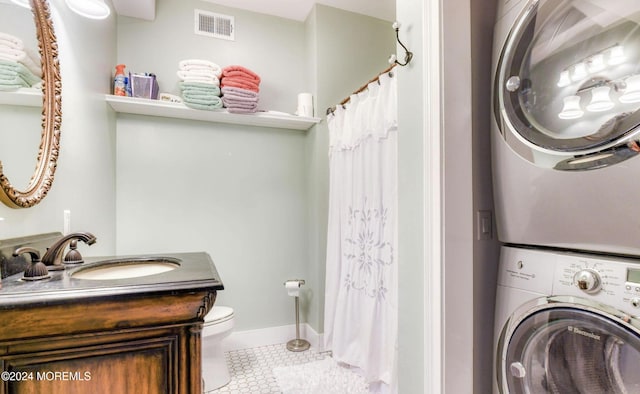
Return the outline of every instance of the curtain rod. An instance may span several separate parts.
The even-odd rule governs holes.
[[[357,94],[367,89],[369,84],[378,81],[379,83],[379,78],[383,75],[390,72],[397,64],[395,63],[389,67],[370,80],[365,84],[356,90],[350,95],[342,100],[339,105],[344,105],[350,101],[351,95]],[[327,108],[326,115],[333,113],[336,109],[338,105]]]
[[[392,26],[395,31],[397,43],[401,45],[405,52],[405,56],[404,63],[398,61],[395,54],[391,55],[388,62],[392,65],[382,72],[355,91],[349,96],[342,100],[339,105],[343,106],[350,101],[351,95],[357,94],[367,89],[368,85],[373,82],[379,81],[380,76],[390,72],[396,65],[406,66],[411,61],[413,57],[413,53],[407,49],[407,48],[402,42],[399,37],[399,29],[400,25],[397,21],[392,24]],[[335,111],[338,105],[331,107],[327,108],[326,115],[329,115]]]

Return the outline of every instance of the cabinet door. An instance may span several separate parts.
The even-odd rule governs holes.
[[[178,393],[177,381],[178,357],[178,336],[146,339],[120,343],[106,344],[53,351],[46,351],[22,355],[5,356],[2,371],[8,371],[10,380],[4,382],[4,392],[12,394],[79,394],[122,393],[153,394]]]

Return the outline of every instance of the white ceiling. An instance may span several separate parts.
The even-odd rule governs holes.
[[[155,16],[156,0],[111,0],[117,14],[119,15],[138,18],[148,20],[154,20]]]
[[[204,1],[235,8],[243,9],[300,21],[304,21],[315,3],[318,3],[390,21],[395,21],[395,0],[278,0],[202,0]],[[140,18],[148,20],[153,20],[155,16],[155,6],[156,0],[112,0],[116,12],[121,15]]]
[[[337,8],[370,16],[385,20],[391,21],[395,21],[395,0],[290,0],[270,0],[266,1],[260,0],[204,0],[204,1],[246,10],[273,15],[300,21],[304,21],[315,3],[323,4]]]

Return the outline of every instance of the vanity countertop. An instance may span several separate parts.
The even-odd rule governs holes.
[[[64,270],[50,272],[51,278],[38,281],[24,281],[21,273],[2,279],[2,286],[0,290],[0,308],[9,308],[21,305],[49,303],[62,303],[73,301],[112,297],[158,293],[178,293],[205,289],[213,291],[223,290],[224,286],[209,255],[203,251],[193,253],[171,253],[128,256],[94,257],[85,258],[85,263],[74,266],[69,266]],[[130,258],[140,258],[143,257],[167,257],[179,260],[180,266],[173,270],[152,275],[121,279],[100,280],[77,279],[72,277],[74,272],[87,267],[93,263]]]

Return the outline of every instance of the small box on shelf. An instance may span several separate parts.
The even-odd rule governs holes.
[[[159,87],[156,78],[155,74],[133,74],[129,73],[129,82],[131,86],[131,96],[139,98],[156,99],[158,98]]]

